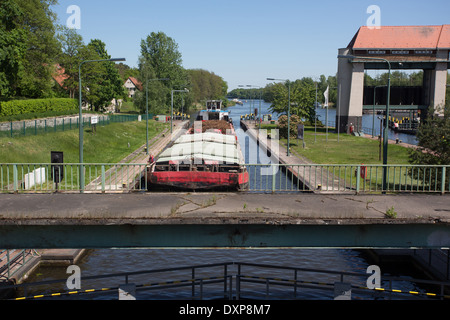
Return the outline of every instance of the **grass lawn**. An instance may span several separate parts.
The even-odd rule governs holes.
[[[17,178],[20,183],[26,180],[25,175],[40,167],[51,162],[51,151],[64,152],[64,164],[79,164],[79,130],[74,130],[14,138],[0,138],[0,190],[11,190],[14,179],[14,171],[12,165],[1,165],[6,163],[19,164],[25,164],[17,166]],[[120,162],[131,153],[138,149],[145,144],[146,132],[146,121],[136,122],[113,123],[103,126],[98,126],[95,134],[89,127],[85,129],[83,137],[84,144],[83,159],[85,164],[112,164]],[[70,190],[79,188],[79,166],[64,165],[64,177],[60,184],[60,189]],[[44,166],[46,170],[44,182],[33,187],[37,191],[53,191],[53,183],[50,173],[50,166]],[[101,174],[101,166],[86,166],[85,179],[85,186]],[[149,125],[149,139],[151,139],[169,125],[150,120]]]
[[[328,139],[326,138],[326,128],[317,128],[316,135],[314,127],[305,127],[305,149],[301,140],[295,138],[291,138],[290,142],[292,150],[317,164],[382,164],[382,160],[379,160],[379,141],[375,141],[367,138],[353,136],[341,133],[338,140],[338,134],[334,133],[334,129],[328,129]],[[410,149],[397,145],[388,144],[388,164],[409,164],[408,157]],[[281,139],[281,143],[287,146],[287,139]],[[268,129],[274,128],[273,126],[266,128]]]
[[[121,108],[120,109],[120,113],[123,114],[140,114],[140,112],[136,106],[135,107],[134,102],[130,101],[124,101]]]
[[[14,138],[0,138],[0,163],[50,163],[50,157],[51,151],[57,151],[64,152],[64,163],[79,163],[79,132],[76,128],[75,130]],[[117,163],[129,154],[145,144],[146,130],[146,121],[134,122],[114,123],[104,126],[98,126],[95,134],[89,128],[85,128],[83,137],[84,145],[83,153],[85,163]],[[149,139],[160,133],[167,124],[159,123],[152,120],[149,123]]]
[[[317,172],[325,170],[330,174],[341,178],[347,186],[356,186],[356,176],[355,171],[358,165],[382,165],[382,161],[379,157],[379,141],[345,134],[339,134],[339,142],[337,133],[334,133],[334,129],[329,129],[327,140],[325,128],[317,128],[316,134],[314,127],[305,127],[305,148],[303,148],[303,142],[295,137],[290,140],[292,154],[298,154],[316,164],[331,165],[324,168],[317,167]],[[402,167],[398,166],[389,168],[387,174],[388,186],[389,190],[395,190],[400,188],[409,190],[416,186],[421,188],[427,185],[426,181],[423,181],[423,174],[418,172],[413,173],[413,177],[408,171],[408,167],[409,148],[393,144],[389,144],[388,149],[388,165],[402,165]],[[380,190],[382,182],[382,167],[369,167],[367,169],[367,177],[360,180],[361,188],[367,190]],[[277,125],[268,125],[261,127],[264,129],[274,129]],[[287,145],[287,139],[280,139],[282,144]],[[440,173],[433,171],[433,175]],[[323,175],[327,178],[327,173]]]

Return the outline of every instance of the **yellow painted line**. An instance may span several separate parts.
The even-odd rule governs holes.
[[[419,294],[419,292],[411,291],[408,292],[411,294]]]
[[[85,290],[85,292],[93,292],[96,290],[94,289],[88,289],[90,290]]]
[[[39,298],[43,298],[45,296],[43,295],[37,295],[32,298],[37,298],[35,299]]]
[[[393,289],[392,288],[392,292],[396,292],[401,293],[402,291],[401,290]]]
[[[25,297],[21,297],[19,298],[14,299],[16,300],[24,300],[27,298]]]
[[[79,292],[77,291],[71,291],[73,292],[68,292],[68,294],[76,294]]]
[[[62,294],[60,293],[55,293],[51,294],[51,296],[59,296]]]
[[[434,293],[426,293],[426,295],[432,296],[436,296],[436,294]]]

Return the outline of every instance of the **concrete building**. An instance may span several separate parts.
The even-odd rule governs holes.
[[[362,128],[362,119],[364,94],[364,76],[365,70],[388,70],[390,65],[391,70],[416,70],[421,68],[424,72],[423,83],[420,94],[420,100],[406,106],[400,100],[400,104],[391,104],[390,110],[426,110],[429,106],[440,107],[445,104],[447,74],[449,63],[450,41],[450,24],[440,26],[399,26],[361,27],[346,48],[339,49],[339,55],[348,55],[354,57],[350,59],[344,58],[338,58],[338,108],[336,122],[340,127],[341,132],[349,132],[350,123],[356,128]],[[385,103],[377,107],[381,110],[385,108]]]

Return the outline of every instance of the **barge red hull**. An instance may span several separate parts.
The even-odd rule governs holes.
[[[249,176],[248,172],[238,173],[214,172],[202,172],[184,171],[180,172],[172,171],[167,172],[153,172],[150,177],[150,184],[155,186],[177,188],[175,189],[192,190],[200,190],[223,189],[244,190],[248,188]]]

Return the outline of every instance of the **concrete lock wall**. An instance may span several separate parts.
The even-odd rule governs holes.
[[[424,100],[428,103],[427,104],[435,108],[435,113],[443,115],[443,107],[445,104],[446,91],[447,75],[447,63],[436,63],[436,68],[433,70],[424,70],[424,90],[425,95],[428,99]]]
[[[362,120],[364,85],[364,63],[349,63],[348,59],[338,59],[338,109],[336,113],[336,124],[339,128],[340,132],[345,132],[350,133],[350,126],[354,126],[355,130],[362,127]],[[350,50],[351,49],[346,48],[342,49],[339,49],[339,55],[348,55]]]

